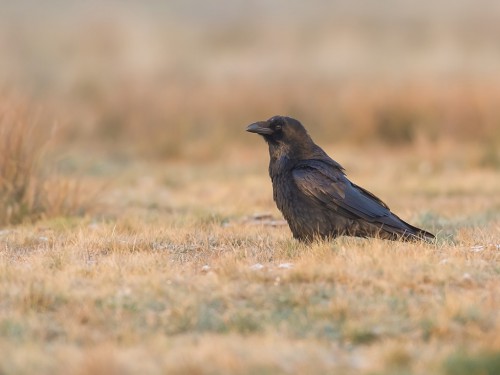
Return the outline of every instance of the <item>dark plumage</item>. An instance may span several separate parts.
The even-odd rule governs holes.
[[[331,158],[318,146],[312,140],[300,122],[290,117],[275,116],[266,121],[257,122],[248,126],[247,131],[262,135],[268,144],[270,156],[269,172],[272,182],[274,200],[287,221],[294,237],[302,241],[309,242],[316,238],[334,238],[341,235],[364,237],[376,237],[392,240],[408,240],[425,239],[429,240],[435,238],[432,234],[406,223],[390,211],[389,207],[373,194],[351,182],[345,175],[343,167]]]

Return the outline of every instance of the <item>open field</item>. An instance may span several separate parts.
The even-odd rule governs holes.
[[[292,240],[288,228],[282,224],[272,201],[265,146],[256,142],[255,151],[235,152],[229,160],[199,165],[180,163],[130,163],[101,195],[99,209],[81,218],[58,217],[4,229],[0,234],[0,349],[3,354],[0,367],[1,374],[83,374],[110,373],[249,374],[258,373],[433,374],[498,373],[500,350],[500,217],[500,181],[496,170],[476,168],[433,170],[411,167],[421,161],[417,152],[396,155],[377,149],[358,151],[354,148],[342,148],[334,155],[352,171],[352,178],[383,197],[400,216],[439,234],[437,244],[410,244],[371,240],[342,239],[306,247]],[[256,213],[269,213],[275,220],[251,217]],[[99,177],[87,176],[87,184],[95,184]],[[373,166],[384,161],[379,172]],[[464,372],[468,366],[478,372]]]
[[[487,0],[405,2],[397,0],[370,3],[278,0],[196,2],[192,0],[126,2],[72,2],[23,0],[0,5],[0,325],[0,375],[35,374],[87,375],[100,374],[240,374],[491,375],[500,373],[500,66],[498,2]],[[261,138],[244,132],[246,124],[280,113],[301,119],[313,138],[346,169],[351,180],[378,195],[404,220],[437,234],[436,243],[405,243],[347,238],[305,246],[293,240],[272,199],[271,183],[267,174],[268,150]]]

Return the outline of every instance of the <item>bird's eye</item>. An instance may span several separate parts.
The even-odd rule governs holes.
[[[277,116],[276,118],[272,118],[270,121],[270,125],[273,130],[276,131],[281,131],[283,127],[285,124],[284,120],[281,117]]]

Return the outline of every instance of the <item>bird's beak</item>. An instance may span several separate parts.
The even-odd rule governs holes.
[[[246,128],[246,131],[263,135],[269,135],[273,134],[273,130],[269,127],[269,122],[267,121],[259,121],[261,122],[257,122],[250,125]]]

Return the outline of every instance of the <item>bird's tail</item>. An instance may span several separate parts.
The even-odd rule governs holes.
[[[395,239],[400,239],[406,241],[426,241],[431,242],[436,238],[433,234],[422,229],[416,227],[400,219],[402,225],[395,227],[391,227],[390,225],[382,227],[382,231],[385,232]]]
[[[431,233],[419,228],[412,225],[402,220],[397,216],[393,214],[390,223],[386,223],[381,227],[381,231],[380,235],[382,238],[393,239],[401,239],[407,241],[425,241],[430,242],[434,240],[435,236]],[[393,219],[398,219],[395,223]]]
[[[418,240],[433,241],[436,237],[431,233],[424,230],[407,224],[411,229],[411,231],[409,230],[404,233],[403,234],[402,238],[409,241]]]

